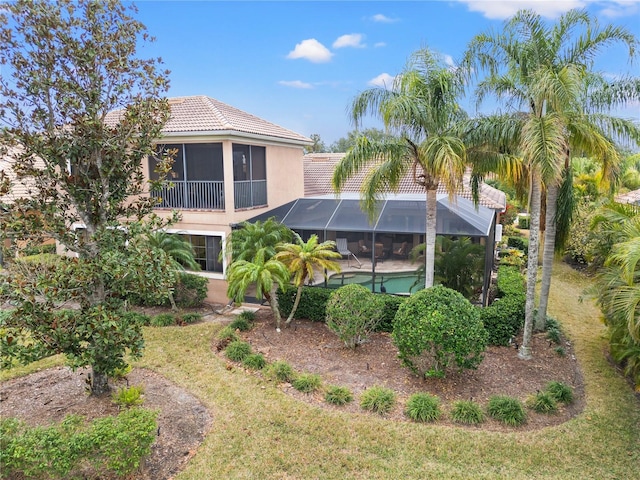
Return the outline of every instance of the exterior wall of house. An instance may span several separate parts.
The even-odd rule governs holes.
[[[225,210],[212,210],[180,209],[181,220],[172,226],[169,232],[175,233],[221,237],[224,242],[231,231],[231,225],[239,223],[283,204],[304,196],[303,147],[258,139],[235,137],[222,138],[214,136],[181,136],[171,135],[163,139],[167,144],[192,143],[222,143],[225,193]],[[238,209],[234,209],[234,182],[232,144],[239,144],[266,147],[267,206],[263,207]],[[223,272],[199,272],[198,274],[209,278],[209,290],[207,301],[214,303],[224,304],[228,302],[226,276],[226,260],[223,266]],[[171,209],[159,208],[156,213],[164,217],[170,215]],[[143,167],[145,175],[149,178],[149,164],[145,161]]]

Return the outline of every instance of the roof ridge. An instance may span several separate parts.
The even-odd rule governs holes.
[[[222,104],[232,108],[231,106],[223,103],[218,100],[208,96],[198,96],[198,98],[203,99],[212,112],[221,124],[226,128],[231,129],[233,128],[233,124],[220,109],[217,104]]]

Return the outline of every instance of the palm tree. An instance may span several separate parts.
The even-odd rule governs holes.
[[[367,172],[361,189],[362,207],[373,219],[378,202],[386,192],[396,191],[405,175],[411,174],[414,182],[425,189],[427,210],[426,217],[425,287],[432,287],[434,279],[434,264],[436,229],[437,189],[442,184],[451,195],[461,186],[466,160],[466,150],[462,140],[453,133],[456,122],[466,116],[456,101],[463,90],[461,81],[456,72],[448,68],[439,57],[426,48],[415,52],[404,71],[396,77],[392,89],[374,88],[365,91],[356,97],[351,106],[351,115],[357,127],[363,117],[370,114],[382,119],[387,132],[393,132],[395,136],[375,140],[363,135],[358,138],[355,144],[335,168],[332,183],[335,190],[339,191],[350,177],[362,171]]]
[[[148,236],[148,241],[152,247],[163,250],[168,256],[174,269],[181,271],[185,269],[196,270],[200,270],[200,264],[195,261],[195,253],[192,245],[177,234],[172,234],[162,231],[156,231]]]
[[[633,122],[613,121],[587,114],[583,107],[584,90],[595,55],[602,48],[616,41],[625,43],[633,57],[636,39],[624,29],[611,26],[602,29],[584,11],[572,10],[561,17],[555,25],[547,27],[538,14],[522,10],[506,23],[504,31],[498,34],[480,34],[472,39],[464,63],[476,71],[487,70],[489,75],[478,84],[477,93],[479,102],[490,92],[508,100],[509,106],[526,107],[525,111],[513,115],[520,120],[520,126],[509,131],[515,135],[500,141],[514,149],[531,171],[531,218],[529,255],[527,277],[527,298],[523,341],[519,352],[520,358],[530,358],[530,343],[534,322],[534,306],[538,259],[541,193],[543,181],[546,187],[547,223],[543,264],[542,306],[541,319],[546,319],[546,303],[550,286],[555,236],[555,223],[558,187],[563,169],[574,149],[595,154],[606,162],[615,163],[618,156],[615,148],[614,133],[633,131]],[[581,26],[584,32],[574,35]]]
[[[340,265],[332,259],[340,259],[342,255],[335,250],[335,242],[329,240],[318,244],[318,239],[317,235],[312,235],[307,242],[304,242],[300,236],[294,232],[296,243],[284,243],[277,247],[278,249],[275,259],[284,263],[288,268],[291,275],[293,275],[293,282],[297,289],[296,297],[291,311],[285,323],[289,324],[292,320],[299,304],[303,287],[306,281],[314,279],[314,273],[316,269],[321,270],[326,278],[326,270],[340,272]]]
[[[227,293],[228,297],[239,303],[244,302],[244,297],[249,287],[255,286],[257,298],[265,298],[268,302],[276,320],[276,327],[279,332],[281,317],[278,304],[277,289],[282,288],[288,283],[290,276],[289,271],[283,263],[272,258],[267,258],[269,254],[269,248],[260,248],[251,261],[243,260],[234,261],[229,267],[227,276],[228,286]]]
[[[231,257],[234,262],[239,260],[252,261],[255,257],[258,251],[264,250],[262,254],[267,260],[276,255],[276,246],[283,242],[288,242],[292,240],[293,232],[286,226],[278,222],[274,218],[270,218],[265,221],[247,222],[242,222],[239,229],[233,230],[228,237],[226,243],[226,247],[221,254],[231,253]]]

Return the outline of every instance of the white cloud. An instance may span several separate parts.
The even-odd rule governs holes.
[[[454,67],[456,66],[454,60],[452,56],[447,54],[443,54],[442,57],[446,65],[450,67]]]
[[[398,21],[398,19],[394,19],[386,16],[382,14],[376,14],[371,17],[371,18],[374,22],[385,23],[393,23]]]
[[[612,1],[606,2],[606,7],[602,8],[599,13],[604,16],[610,18],[632,17],[637,14],[640,9],[640,6],[638,0],[616,0]]]
[[[558,17],[562,14],[574,8],[582,8],[586,6],[588,0],[557,0],[553,1],[547,0],[457,0],[462,3],[466,4],[469,10],[482,13],[486,18],[493,19],[505,19],[511,17],[521,9],[529,9],[534,11],[544,17],[554,19]]]
[[[393,85],[395,78],[387,73],[382,73],[369,81],[367,85],[391,89]]]
[[[306,39],[296,45],[294,49],[286,57],[290,59],[297,59],[301,58],[306,59],[314,63],[322,63],[330,61],[333,54],[321,43],[314,39]]]
[[[347,47],[360,48],[365,48],[366,44],[361,43],[363,38],[363,34],[347,34],[339,37],[335,40],[332,46],[336,49],[341,48]]]
[[[375,49],[376,48],[385,47],[387,46],[386,42],[378,42],[374,44]]]
[[[278,82],[278,84],[289,87],[301,89],[312,89],[313,85],[310,84],[305,82],[299,81],[301,80],[287,81],[282,80]]]

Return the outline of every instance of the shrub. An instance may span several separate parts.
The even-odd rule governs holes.
[[[394,407],[396,398],[395,397],[395,393],[390,389],[378,386],[373,386],[363,392],[360,404],[362,408],[382,415],[389,412]]]
[[[544,391],[548,393],[555,401],[560,402],[565,404],[569,404],[573,402],[573,391],[571,387],[562,382],[556,381],[551,381],[546,384]]]
[[[402,303],[407,299],[405,297],[394,295],[378,295],[383,300],[384,304],[381,320],[377,326],[376,331],[392,333],[393,328],[393,322],[398,309]]]
[[[506,346],[510,341],[520,330],[524,324],[526,295],[522,275],[517,267],[500,266],[497,275],[497,293],[499,297],[490,305],[480,309],[480,317],[488,333],[490,344]]]
[[[126,319],[131,323],[137,323],[143,326],[149,326],[151,323],[151,316],[138,312],[133,311],[129,311],[122,314],[122,317]]]
[[[111,477],[111,472],[121,477],[132,474],[140,465],[143,458],[150,453],[150,447],[155,439],[157,427],[156,420],[157,412],[135,408],[124,411],[115,417],[106,417],[95,420],[87,426],[83,418],[75,415],[66,417],[60,424],[43,427],[30,427],[14,418],[0,420],[0,461],[3,477],[14,478],[85,478],[88,468],[92,469],[94,474]],[[84,460],[90,458],[90,463]]]
[[[263,355],[258,353],[253,353],[246,356],[242,362],[244,366],[252,370],[260,370],[264,368],[266,364],[266,361]]]
[[[309,393],[315,391],[320,388],[321,384],[321,378],[318,374],[302,373],[295,378],[292,383],[292,386],[297,390],[304,393]]]
[[[399,356],[406,365],[419,375],[443,377],[454,365],[459,370],[476,368],[482,360],[488,336],[483,326],[478,310],[458,292],[441,286],[436,286],[416,293],[407,299],[400,307],[396,316],[392,335],[399,352]]]
[[[162,327],[174,325],[176,324],[176,319],[174,314],[168,313],[162,313],[155,316],[151,319],[150,325],[154,327]]]
[[[529,229],[530,227],[530,218],[529,216],[519,215],[518,218],[517,225],[519,229]]]
[[[275,361],[267,366],[263,371],[266,377],[272,380],[279,382],[291,382],[294,378],[294,372],[291,366],[287,363],[283,361]]]
[[[547,317],[545,324],[546,337],[551,341],[557,344],[560,344],[562,340],[562,330],[559,322],[555,319],[551,317]]]
[[[230,360],[238,362],[242,362],[246,357],[252,353],[251,345],[249,343],[239,340],[235,340],[228,344],[225,350],[225,354]]]
[[[457,401],[453,403],[453,407],[450,413],[450,416],[453,421],[457,423],[470,424],[479,424],[485,421],[484,413],[478,404],[472,401],[463,400],[461,401]]]
[[[256,314],[254,311],[248,310],[244,310],[240,312],[240,314],[236,318],[243,319],[247,322],[250,323],[254,322],[256,318]]]
[[[380,320],[384,309],[384,301],[379,295],[375,295],[363,286],[356,284],[350,284],[339,288],[332,293],[326,307],[326,319],[327,325],[344,343],[347,347],[353,349],[367,340],[369,334],[373,332]]]
[[[522,251],[526,255],[528,255],[529,243],[528,238],[523,237],[519,237],[509,237],[507,241],[507,246],[510,247],[515,248]]]
[[[304,286],[302,290],[299,305],[295,313],[295,317],[315,321],[324,322],[327,301],[333,291],[330,289]],[[286,285],[284,289],[278,291],[278,299],[281,312],[284,317],[288,316],[292,309],[296,294],[297,288],[292,285]]]
[[[187,325],[191,324],[196,323],[202,320],[202,315],[194,312],[195,313],[185,313],[180,315],[178,319],[179,324],[183,325]]]
[[[493,418],[511,426],[518,426],[523,424],[526,420],[526,414],[522,402],[515,398],[507,396],[498,395],[490,397],[487,409],[489,415]]]
[[[201,306],[208,293],[208,278],[197,275],[183,272],[179,276],[178,281],[174,289],[174,300],[177,306],[181,308],[192,308]]]
[[[438,397],[427,393],[417,393],[410,396],[407,402],[405,413],[411,420],[422,422],[430,422],[435,421],[440,418],[441,414],[440,405],[440,401]]]
[[[128,387],[122,387],[112,394],[112,399],[115,404],[122,408],[127,408],[141,405],[144,401],[143,396],[144,390],[144,386],[132,386]]]
[[[550,393],[545,391],[541,391],[531,396],[527,400],[527,407],[533,410],[538,413],[543,413],[548,414],[557,412],[557,404],[555,399]]]
[[[351,392],[347,387],[337,386],[329,386],[326,391],[325,396],[326,401],[331,404],[340,406],[344,405],[353,401],[353,396]]]

